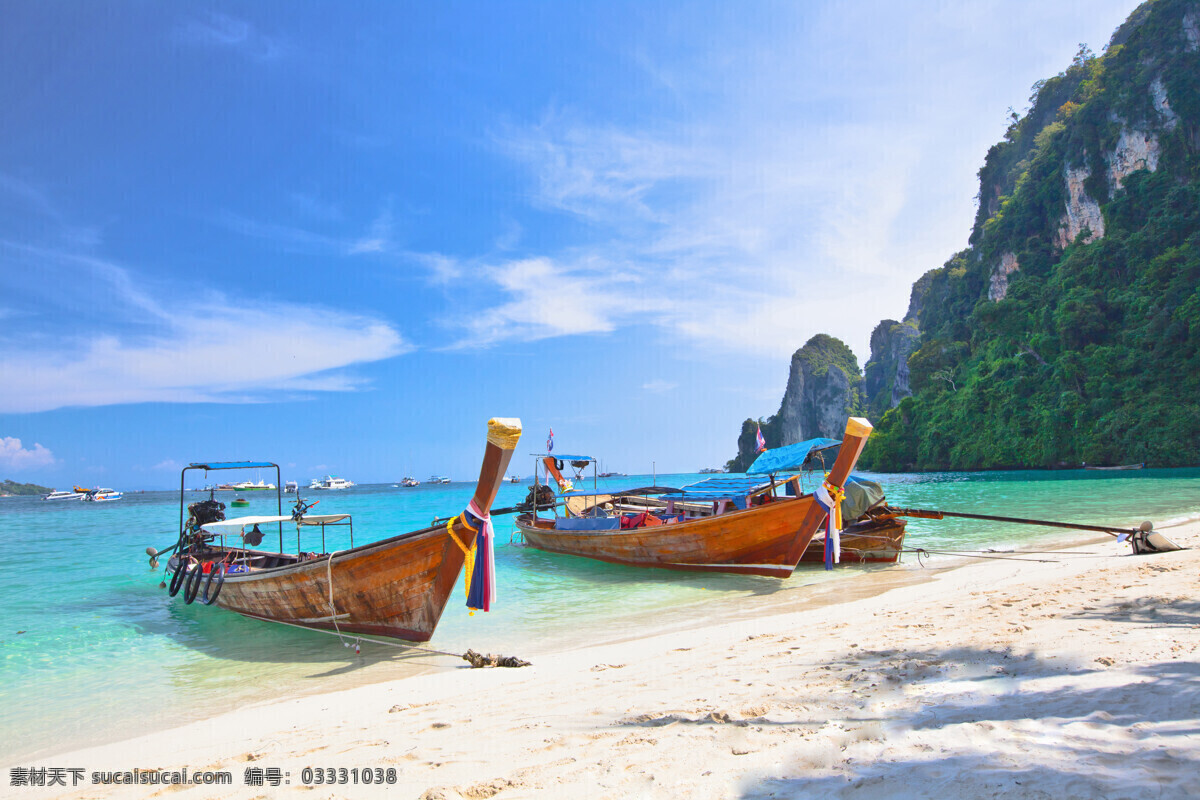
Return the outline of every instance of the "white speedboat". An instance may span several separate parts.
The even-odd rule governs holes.
[[[352,482],[342,478],[327,475],[319,481],[314,481],[310,485],[310,489],[328,490],[346,489],[356,485]]]
[[[116,491],[110,488],[98,488],[89,492],[82,500],[92,502],[103,502],[119,500],[123,496],[122,492]]]
[[[87,493],[78,491],[57,490],[49,493],[42,497],[43,500],[80,500],[84,498]]]

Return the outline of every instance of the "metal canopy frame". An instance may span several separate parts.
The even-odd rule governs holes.
[[[277,516],[282,516],[282,492],[280,470],[279,466],[272,462],[193,462],[181,470],[179,535],[181,543],[184,533],[186,494],[185,484],[187,472],[203,470],[207,476],[207,472],[237,469],[251,469],[274,468],[276,472],[276,478],[275,485],[277,493]],[[277,523],[279,536],[279,552],[283,553],[282,523]]]

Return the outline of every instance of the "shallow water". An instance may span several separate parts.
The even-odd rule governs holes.
[[[28,498],[0,498],[0,687],[0,750],[6,757],[27,759],[168,727],[273,697],[333,690],[462,664],[449,657],[412,649],[365,644],[357,655],[332,636],[246,619],[213,607],[183,604],[158,587],[164,572],[148,568],[145,547],[173,544],[180,516],[177,492],[130,493],[115,503],[46,502]],[[619,641],[649,632],[701,625],[731,599],[744,599],[746,608],[783,607],[837,595],[835,582],[864,571],[921,569],[913,554],[899,567],[802,568],[790,580],[636,569],[544,553],[510,542],[512,518],[497,518],[499,604],[490,614],[467,615],[461,583],[428,647],[457,654],[469,648],[529,657],[582,644]],[[892,505],[1133,527],[1146,518],[1159,525],[1200,517],[1200,469],[1108,473],[1085,471],[960,473],[867,476],[882,482]],[[321,502],[313,513],[352,513],[356,545],[420,527],[464,508],[474,489],[471,483],[402,489],[381,485],[310,494]],[[1052,550],[1095,534],[981,521],[911,519],[905,547],[933,551],[932,564],[952,552],[1013,549]],[[274,493],[260,493],[236,514],[275,514]],[[496,507],[523,500],[528,484],[503,484]],[[648,484],[649,476],[601,480],[601,489],[612,490]],[[682,485],[702,478],[698,475],[659,475],[658,485]],[[328,535],[329,550],[350,545],[344,531]]]

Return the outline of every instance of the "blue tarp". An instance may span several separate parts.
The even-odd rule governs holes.
[[[663,494],[661,499],[678,499],[708,501],[726,499],[744,498],[752,492],[769,485],[769,481],[759,478],[725,476],[725,477],[708,479],[685,487],[678,493]]]
[[[534,454],[534,458],[543,458],[548,456],[564,462],[575,461],[584,461],[593,462],[597,459],[588,456],[551,453],[547,453],[543,454]]]
[[[761,453],[747,471],[747,474],[773,474],[803,470],[821,468],[821,460],[815,456],[816,451],[821,451],[825,469],[832,467],[837,454],[836,446],[841,444],[839,440],[826,438],[815,438],[794,444],[768,450]]]

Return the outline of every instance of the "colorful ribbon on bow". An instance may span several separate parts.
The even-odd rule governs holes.
[[[490,515],[481,511],[473,499],[464,513],[452,519],[445,526],[451,537],[464,553],[464,568],[467,600],[466,604],[472,613],[476,610],[490,611],[491,604],[496,600],[496,589],[494,551],[494,532]],[[460,522],[475,535],[470,549],[463,545],[453,529],[455,522]]]
[[[840,563],[840,531],[842,527],[841,505],[845,495],[844,489],[831,484],[827,475],[825,480],[814,494],[816,500],[827,513],[827,521],[824,546],[824,562],[826,570],[831,570],[834,564]]]

